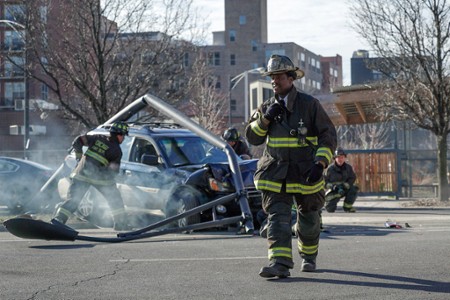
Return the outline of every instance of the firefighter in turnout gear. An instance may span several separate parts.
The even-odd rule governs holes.
[[[232,127],[231,127],[224,131],[222,135],[223,140],[227,141],[228,144],[232,147],[236,154],[242,158],[243,159],[250,159],[253,157],[252,156],[249,149],[247,144],[241,137],[237,129]]]
[[[254,176],[255,185],[262,193],[262,206],[268,217],[267,239],[269,265],[261,269],[259,275],[266,278],[273,277],[283,278],[291,275],[289,269],[293,268],[292,245],[291,218],[291,209],[294,201],[297,211],[296,234],[298,238],[297,248],[302,260],[301,272],[315,271],[319,245],[320,225],[320,211],[324,204],[324,188],[323,171],[331,161],[337,142],[335,127],[317,99],[296,89],[292,82],[304,76],[303,71],[296,67],[288,57],[280,55],[272,55],[269,60],[265,76],[270,76],[275,96],[263,103],[253,115],[246,128],[246,137],[250,144],[259,145],[266,143],[264,152],[258,163],[258,168]]]
[[[114,229],[118,231],[131,229],[128,225],[123,202],[119,191],[116,186],[115,177],[119,171],[122,154],[120,146],[128,132],[128,124],[121,122],[111,124],[109,136],[101,135],[81,135],[76,138],[72,144],[78,163],[76,167],[70,176],[71,183],[68,192],[66,201],[58,205],[54,217],[51,222],[55,224],[61,223],[65,224],[74,211],[75,212],[81,200],[90,186],[94,186],[105,197],[111,209],[114,221]],[[86,153],[82,153],[82,146],[87,146]]]
[[[335,153],[335,162],[328,167],[325,175],[326,187],[328,191],[325,197],[326,205],[325,207],[327,211],[331,213],[335,212],[338,203],[343,196],[344,198],[343,208],[345,212],[357,212],[353,206],[353,205],[357,197],[358,187],[354,184],[356,180],[356,175],[351,165],[346,162],[347,155],[342,148],[338,147]]]

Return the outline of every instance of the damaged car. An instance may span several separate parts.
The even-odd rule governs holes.
[[[147,122],[136,120],[128,123],[129,127],[129,135],[121,145],[123,154],[120,173],[116,179],[118,188],[121,194],[132,225],[138,228],[181,213],[229,194],[235,193],[231,172],[226,153],[212,145],[191,131],[183,128],[173,123]],[[100,227],[109,227],[113,225],[113,219],[106,201],[101,194],[91,187],[82,200],[76,214],[80,218]],[[237,201],[230,201],[199,213],[174,221],[170,226],[181,227],[193,224],[240,215],[241,211]],[[257,159],[243,160],[237,156],[239,167],[243,181],[248,202],[254,221],[257,213],[261,208],[261,194],[255,189],[253,178],[257,165]],[[67,176],[76,164],[75,155],[71,154],[66,159],[66,176],[59,181],[58,190],[61,198],[65,200],[70,180]],[[109,134],[108,126],[100,126],[87,134]]]

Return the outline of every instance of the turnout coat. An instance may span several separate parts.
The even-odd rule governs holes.
[[[297,91],[294,86],[287,96],[287,102],[282,115],[267,126],[261,121],[267,108],[274,102],[279,100],[277,95],[266,101],[260,106],[250,120],[246,128],[245,133],[248,142],[253,145],[259,145],[266,143],[264,152],[258,163],[258,168],[254,177],[256,188],[265,191],[307,194],[317,193],[324,188],[324,177],[313,183],[306,183],[307,174],[316,161],[323,161],[327,167],[332,159],[332,154],[335,150],[337,142],[335,127],[318,100],[310,95]],[[286,190],[281,190],[284,183]]]

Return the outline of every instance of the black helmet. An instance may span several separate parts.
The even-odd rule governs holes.
[[[109,132],[110,130],[110,133],[125,135],[128,135],[128,131],[129,129],[128,124],[127,124],[123,122],[114,122],[111,126]]]
[[[289,57],[282,55],[277,55],[273,54],[270,58],[268,62],[266,71],[261,75],[265,76],[269,76],[277,74],[287,73],[291,72],[293,75],[295,72],[295,78],[293,79],[299,79],[303,77],[304,77],[304,72],[293,64]]]
[[[230,127],[223,133],[222,138],[226,141],[238,141],[239,139],[239,133],[236,128]]]
[[[338,147],[335,152],[335,157],[342,155],[346,156],[347,155],[343,149],[344,148]]]

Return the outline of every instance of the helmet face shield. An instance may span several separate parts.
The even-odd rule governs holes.
[[[224,140],[229,142],[232,141],[238,141],[239,139],[239,135],[238,131],[234,128],[228,128],[223,134],[222,136]]]

